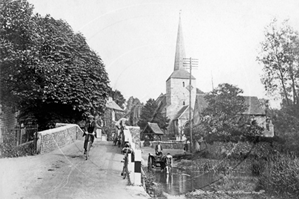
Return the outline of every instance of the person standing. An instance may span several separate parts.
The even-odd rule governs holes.
[[[162,153],[163,149],[159,141],[157,146],[156,144],[155,151],[156,155],[162,155]]]
[[[103,121],[100,115],[98,113],[96,117],[95,116],[96,131],[96,136],[100,138],[101,139],[102,139]]]

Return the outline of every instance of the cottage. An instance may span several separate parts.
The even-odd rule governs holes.
[[[248,107],[241,115],[243,115],[251,118],[252,121],[257,123],[259,126],[264,128],[263,135],[266,137],[273,137],[274,135],[274,127],[270,119],[266,116],[265,112],[261,106],[259,101],[257,97],[253,96],[243,96],[245,105]],[[193,125],[196,126],[200,123],[203,116],[202,113],[204,109],[208,106],[208,104],[204,97],[205,97],[205,94],[198,94],[196,98],[195,107],[193,117]]]
[[[116,131],[115,126],[115,121],[116,121],[123,117],[124,113],[124,110],[110,97],[109,97],[107,102],[106,103],[106,109],[103,116],[103,133],[107,135],[107,139],[109,140],[113,139],[111,137],[114,132]]]

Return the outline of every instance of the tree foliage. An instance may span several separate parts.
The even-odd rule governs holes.
[[[124,104],[126,101],[126,100],[122,94],[119,90],[114,90],[113,92],[113,89],[110,93],[110,98],[111,96],[113,100],[123,109],[124,109]]]
[[[279,136],[285,139],[287,144],[282,147],[287,148],[291,148],[291,150],[297,149],[299,145],[298,143],[299,135],[299,36],[298,32],[291,27],[286,20],[280,23],[275,18],[265,29],[265,39],[261,44],[261,50],[257,58],[257,59],[263,66],[264,73],[262,77],[262,81],[268,94],[275,96],[280,96],[281,102],[281,106],[280,110],[274,109],[268,109],[268,115],[271,119],[274,125],[275,135]]]
[[[83,35],[79,33],[74,33],[71,27],[64,21],[60,20],[56,20],[49,15],[43,17],[38,14],[33,15],[33,6],[24,0],[10,1],[12,0],[6,0],[1,4],[0,21],[0,45],[1,59],[0,57],[1,76],[1,102],[10,102],[9,106],[14,106],[18,108],[23,116],[29,113],[34,113],[43,129],[50,120],[68,118],[72,120],[79,120],[83,114],[100,112],[104,111],[106,99],[109,89],[108,84],[109,82],[105,67],[100,57],[93,51],[89,47]]]
[[[281,96],[286,106],[293,110],[293,114],[299,119],[299,49],[299,37],[298,32],[288,25],[288,21],[286,20],[280,24],[275,18],[265,29],[265,40],[261,44],[261,50],[257,58],[258,62],[262,64],[264,73],[261,80],[265,87],[265,89],[270,95],[275,96]]]
[[[126,106],[126,114],[129,118],[129,121],[130,125],[135,126],[137,125],[139,120],[140,120],[141,111],[143,107],[143,105],[138,98],[134,98],[132,95],[127,101]]]
[[[138,126],[142,129],[144,129],[146,126],[148,122],[155,123],[157,123],[160,128],[164,130],[166,130],[168,126],[169,119],[161,114],[162,113],[158,112],[157,111],[158,106],[154,99],[149,99],[143,107],[141,111],[140,119],[138,122]]]
[[[239,88],[227,83],[219,84],[217,88],[216,88],[205,96],[205,100],[207,101],[208,105],[201,114],[202,120],[200,124],[193,129],[193,134],[196,140],[202,136],[207,138],[213,136],[222,137],[223,140],[229,138],[232,139],[234,135],[240,139],[243,135],[247,136],[252,134],[256,135],[260,132],[258,126],[250,121],[251,118],[244,115],[243,114],[247,107],[244,102],[244,97],[240,96],[244,92]],[[189,139],[189,126],[185,130],[185,134]]]

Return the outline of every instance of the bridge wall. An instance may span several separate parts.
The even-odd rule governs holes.
[[[141,147],[140,132],[140,128],[136,126],[127,126],[126,128],[130,131],[131,137],[131,146],[134,150],[136,149],[140,149]]]
[[[39,132],[38,131],[37,149],[37,153],[44,154],[42,153],[47,153],[72,143],[76,140],[82,140],[83,131],[82,130],[78,125],[74,124],[70,124],[58,123],[55,128]]]

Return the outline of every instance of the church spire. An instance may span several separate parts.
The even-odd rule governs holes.
[[[181,9],[179,15],[179,20],[177,36],[176,49],[175,57],[174,70],[175,71],[180,69],[183,68],[183,58],[185,58],[185,52],[183,38],[181,23]]]

